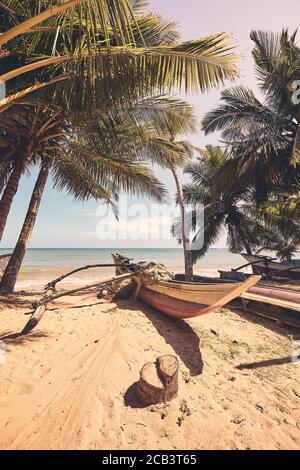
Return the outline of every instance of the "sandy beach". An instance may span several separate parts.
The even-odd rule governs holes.
[[[18,294],[0,302],[2,354],[1,356],[0,449],[287,449],[299,449],[300,443],[300,364],[292,361],[293,341],[300,338],[300,332],[253,315],[222,309],[213,314],[188,321],[173,321],[138,302],[130,301],[102,304],[93,293],[62,299],[53,304],[38,326],[28,336],[17,336],[27,321],[31,297]],[[134,390],[141,366],[163,354],[174,354],[178,357],[180,365],[178,398],[169,404],[142,408],[136,399]]]

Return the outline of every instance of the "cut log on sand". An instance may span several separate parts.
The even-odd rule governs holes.
[[[155,363],[148,363],[144,365],[140,373],[140,379],[137,385],[136,392],[137,398],[143,405],[147,406],[170,401],[176,398],[178,394],[178,374],[179,364],[177,358],[171,355],[158,357]]]
[[[71,290],[67,290],[59,293],[53,293],[53,289],[49,289],[40,299],[34,302],[32,306],[35,309],[30,319],[25,326],[20,334],[28,334],[39,322],[42,318],[44,314],[47,310],[47,305],[51,302],[59,298],[94,288],[102,287],[103,288],[108,284],[115,281],[121,281],[133,277],[134,273],[128,273],[121,275],[117,276],[113,276],[105,279],[100,282],[84,286],[79,287]],[[51,284],[49,282],[49,287]]]

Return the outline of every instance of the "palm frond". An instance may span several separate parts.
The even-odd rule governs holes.
[[[210,194],[208,190],[205,187],[191,183],[188,183],[183,185],[183,190],[185,203],[190,205],[205,204],[207,201]]]
[[[299,79],[300,68],[299,57],[300,50],[295,41],[296,37],[297,31],[290,36],[288,30],[284,30],[279,34],[262,31],[252,31],[251,38],[255,42],[255,47],[253,51],[253,55],[255,62],[257,74],[259,79],[261,88],[267,95],[269,102],[275,101],[281,110],[292,111],[291,101],[292,95],[291,86],[294,81]]]
[[[224,218],[224,213],[220,209],[217,204],[207,205],[204,209],[204,227],[199,228],[201,231],[204,230],[203,237],[203,244],[202,248],[198,250],[194,250],[192,254],[194,262],[203,257],[204,257],[208,250],[218,239],[223,228]],[[201,240],[202,234],[199,233],[194,236]],[[200,221],[199,214],[198,216],[197,216]]]
[[[179,40],[179,36],[177,24],[173,21],[168,20],[163,17],[158,13],[151,13],[142,15],[136,18],[136,23],[133,27],[133,33],[136,38],[136,45],[139,47],[143,47],[145,44],[148,47],[163,45],[170,45]]]
[[[63,76],[61,77],[53,78],[51,81],[34,85],[20,91],[11,95],[8,97],[0,101],[0,114],[10,108],[17,102],[24,99],[27,95],[30,95],[46,87],[51,87],[51,85],[54,85],[62,81],[68,80],[70,76]]]
[[[85,201],[92,198],[97,200],[104,199],[108,202],[111,198],[111,193],[104,187],[87,171],[81,166],[77,164],[67,156],[61,154],[56,156],[55,160],[53,161],[52,176],[54,188],[60,191],[64,190],[76,200],[81,200]]]
[[[237,55],[233,53],[233,44],[230,36],[217,34],[204,39],[186,42],[175,45],[141,48],[131,48],[127,46],[122,46],[110,48],[104,47],[93,53],[84,53],[71,56],[66,55],[42,59],[10,71],[0,77],[0,81],[5,82],[24,74],[51,66],[64,65],[69,65],[73,67],[73,72],[84,70],[85,74],[94,80],[98,77],[105,77],[107,81],[115,79],[120,75],[123,81],[125,76],[129,84],[133,81],[132,72],[144,77],[144,84],[157,89],[161,92],[169,91],[175,88],[189,92],[204,91],[221,84],[227,79],[237,78],[238,70],[236,65]]]
[[[276,119],[276,114],[269,108],[261,103],[255,96],[251,90],[243,86],[239,86],[223,91],[221,94],[221,98],[222,104],[215,109],[206,114],[202,122],[202,126],[206,134],[218,131],[225,131],[227,133],[222,136],[227,139],[231,137],[230,131],[236,132],[237,128],[241,134],[247,130],[247,126],[251,127],[254,123],[268,124],[272,125]]]
[[[27,18],[5,32],[0,37],[0,47],[13,39],[32,30],[37,25],[43,24],[55,17],[56,27],[65,26],[69,23],[71,30],[77,20],[90,41],[94,43],[101,35],[104,41],[110,41],[111,37],[110,29],[112,30],[114,37],[118,38],[118,44],[135,44],[135,35],[133,29],[133,24],[139,32],[138,22],[136,22],[130,0],[69,0],[61,4],[59,1],[50,1],[50,8],[46,7],[43,1],[38,1],[33,12],[31,6],[26,2],[27,9],[23,8],[20,12],[20,8],[14,10],[19,14],[27,15]]]
[[[147,128],[152,125],[156,133],[164,135],[169,134],[170,136],[189,135],[197,132],[198,126],[198,122],[194,107],[181,99],[165,95],[159,96],[150,96],[134,102],[120,112],[121,116],[128,116],[130,120],[134,119],[137,125],[143,126],[147,125]]]
[[[132,157],[126,158],[114,157],[113,155],[105,156],[105,154],[96,154],[91,148],[80,142],[75,142],[68,145],[72,152],[72,159],[88,170],[93,176],[95,180],[103,181],[104,178],[109,178],[113,186],[115,192],[125,191],[129,193],[134,194],[139,197],[142,196],[147,196],[154,200],[162,202],[166,195],[166,191],[164,187],[158,180],[146,164],[136,161]]]
[[[290,163],[295,167],[298,165],[296,164],[300,164],[300,124],[299,122],[298,126],[294,140],[291,158]]]

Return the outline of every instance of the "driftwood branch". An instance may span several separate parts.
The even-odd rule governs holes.
[[[116,281],[122,280],[133,277],[136,274],[132,273],[124,273],[126,274],[112,276],[96,283],[91,284],[75,288],[70,290],[66,290],[52,295],[48,295],[48,291],[39,301],[34,302],[33,306],[34,308],[62,297],[93,288],[97,287],[104,286],[109,283]],[[52,291],[52,289],[49,290]]]
[[[134,273],[125,273],[125,274],[112,276],[96,283],[91,284],[83,286],[53,294],[53,288],[48,289],[46,293],[38,300],[32,304],[34,311],[29,320],[23,329],[21,334],[28,334],[39,322],[47,310],[47,307],[49,303],[59,298],[88,290],[94,288],[99,287],[103,287],[115,281],[122,281],[130,278],[134,276]]]

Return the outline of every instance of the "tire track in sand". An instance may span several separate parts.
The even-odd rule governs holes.
[[[61,364],[53,366],[52,370],[42,379],[42,383],[28,396],[16,404],[12,412],[7,411],[6,415],[1,418],[0,430],[2,444],[2,448],[9,449],[15,449],[78,448],[81,440],[81,432],[86,415],[91,414],[93,410],[93,400],[99,399],[96,395],[97,383],[101,379],[112,345],[117,339],[116,333],[118,325],[118,319],[112,316],[112,323],[101,342],[87,346],[83,351],[79,351],[67,364]]]

